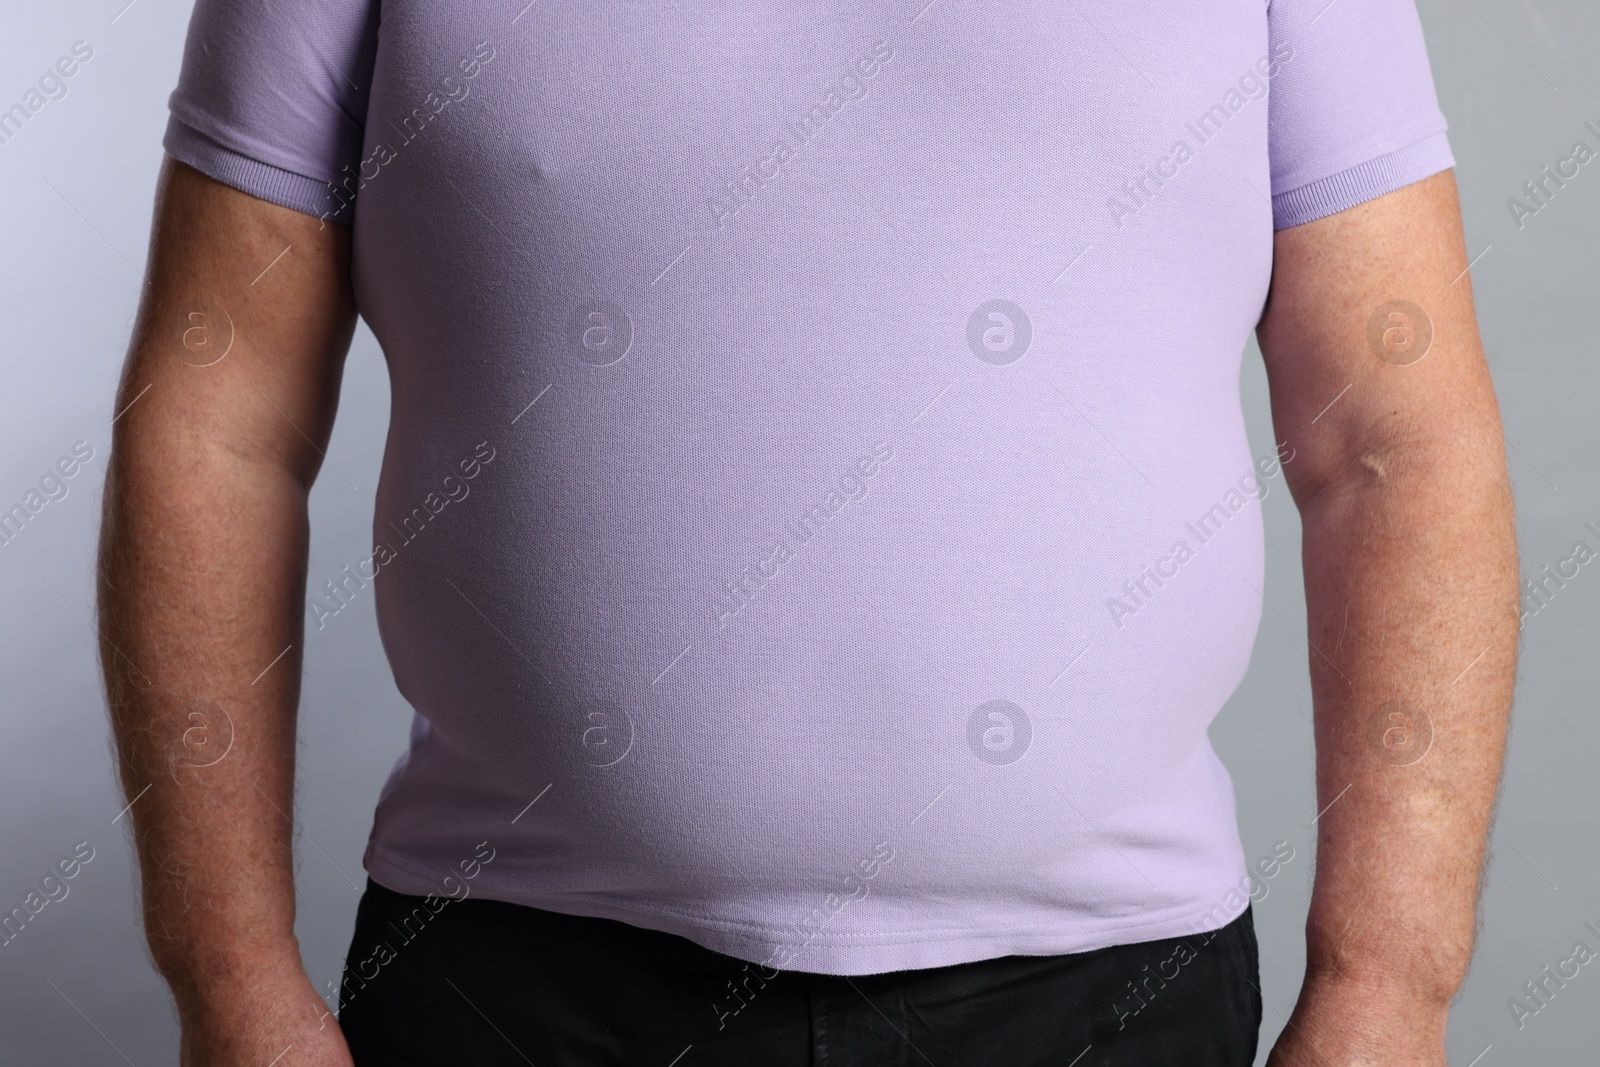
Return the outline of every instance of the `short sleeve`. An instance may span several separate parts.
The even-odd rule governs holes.
[[[354,194],[333,188],[345,167],[358,171],[377,40],[380,0],[196,0],[189,26],[178,83],[169,100],[169,119],[162,145],[171,156],[228,185],[272,203],[337,222],[349,223]]]
[[[1269,141],[1274,229],[1296,226],[1341,211],[1454,166],[1446,134],[1447,123],[1440,110],[1414,0],[1268,0],[1269,53],[1277,69],[1269,84]]]

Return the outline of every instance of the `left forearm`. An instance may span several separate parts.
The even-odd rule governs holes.
[[[1485,420],[1468,431],[1404,441],[1364,452],[1346,476],[1330,481],[1303,509],[1303,546],[1315,714],[1318,808],[1317,872],[1307,930],[1307,984],[1362,988],[1445,1010],[1464,976],[1472,949],[1481,866],[1500,769],[1518,644],[1517,567],[1511,499],[1499,433]]]
[[[1306,981],[1268,1067],[1444,1067],[1448,1008],[1471,959],[1481,869],[1505,740],[1519,630],[1514,520],[1496,397],[1475,322],[1470,271],[1453,174],[1448,169],[1332,215],[1275,233],[1273,281],[1257,334],[1266,363],[1275,432],[1296,450],[1283,476],[1301,512],[1317,759],[1317,872],[1308,919]]]

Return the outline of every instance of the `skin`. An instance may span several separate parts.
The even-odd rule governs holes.
[[[1268,1067],[1444,1067],[1443,1025],[1470,958],[1487,820],[1497,786],[1517,645],[1518,599],[1511,503],[1496,405],[1474,322],[1466,266],[1453,177],[1447,172],[1328,218],[1277,234],[1271,292],[1259,329],[1278,437],[1296,451],[1283,473],[1302,515],[1317,749],[1319,860],[1307,935],[1307,981]],[[162,170],[145,291],[119,391],[100,548],[99,625],[110,712],[139,860],[144,923],[154,963],[172,988],[182,1027],[182,1067],[258,1067],[279,1057],[300,1067],[352,1067],[339,1027],[305,973],[294,931],[292,792],[308,531],[307,500],[332,428],[343,360],[355,324],[347,229],[248,196],[169,159]],[[1433,349],[1413,366],[1393,366],[1374,355],[1365,333],[1372,308],[1399,297],[1423,306],[1434,323]],[[1428,713],[1432,747],[1408,765],[1367,739],[1375,708],[1398,697]]]
[[[1306,930],[1307,972],[1299,999],[1267,1067],[1445,1067],[1445,1022],[1472,955],[1486,836],[1498,786],[1513,686],[1520,620],[1513,509],[1496,399],[1477,332],[1454,176],[1448,170],[1341,213],[1276,234],[1271,290],[1257,334],[1267,367],[1275,429],[1296,452],[1282,470],[1301,515],[1319,802],[1317,869]],[[1433,323],[1433,345],[1419,361],[1400,367],[1374,354],[1366,323],[1379,305],[1398,298],[1419,305]],[[1424,748],[1401,718],[1382,744],[1385,701],[1405,700],[1431,721],[1431,746]]]
[[[342,1036],[302,965],[294,928],[292,795],[308,537],[307,499],[333,424],[342,364],[356,319],[349,278],[349,230],[248,196],[168,159],[160,176],[148,279],[119,390],[100,548],[99,621],[111,719],[140,862],[143,919],[154,963],[172,988],[182,1025],[182,1067],[262,1067],[291,1047],[294,1067],[350,1067]],[[226,340],[231,320],[232,346],[220,361],[200,368]],[[209,339],[188,315],[208,308]],[[192,701],[211,702],[197,721],[189,717]]]

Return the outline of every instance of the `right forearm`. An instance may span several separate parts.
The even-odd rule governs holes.
[[[169,158],[161,170],[145,288],[117,401],[100,543],[98,598],[101,655],[115,744],[140,866],[143,918],[154,962],[172,988],[183,1029],[182,1067],[249,1067],[273,1061],[291,1044],[302,1067],[350,1067],[340,1036],[302,966],[294,933],[294,758],[308,537],[307,496],[322,463],[337,406],[340,371],[355,323],[348,230],[247,195]]]
[[[114,734],[140,862],[145,927],[155,961],[184,1009],[249,968],[295,960],[292,824],[294,742],[307,533],[305,491],[294,474],[208,443],[205,430],[186,427],[155,397],[146,397],[126,413],[112,452],[100,549],[99,598],[102,656]]]

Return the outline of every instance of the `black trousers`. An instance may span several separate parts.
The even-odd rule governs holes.
[[[470,897],[449,903],[396,893],[367,880],[342,981],[339,1021],[358,1067],[888,1067],[1251,1067],[1256,1051],[1261,1012],[1257,947],[1250,908],[1220,931],[1056,956],[1011,956],[956,965],[855,977],[764,969],[704,948],[684,938],[607,919],[564,915],[515,904]]]

